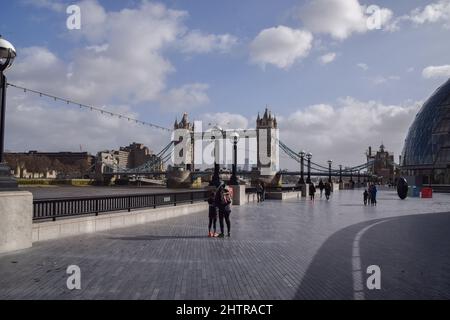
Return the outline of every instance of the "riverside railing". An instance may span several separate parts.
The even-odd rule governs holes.
[[[76,197],[48,199],[35,199],[33,202],[33,221],[46,220],[51,220],[55,221],[58,218],[62,218],[89,215],[99,215],[100,213],[124,211],[129,211],[137,209],[154,208],[166,206],[176,206],[180,204],[193,203],[206,201],[208,197],[208,191],[203,190],[199,191],[179,192],[166,193],[144,194],[116,195]]]

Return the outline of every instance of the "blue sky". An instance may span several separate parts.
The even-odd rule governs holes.
[[[417,0],[383,1],[348,0],[220,1],[197,0],[147,1],[110,1],[20,0],[5,2],[0,13],[0,33],[15,45],[19,54],[15,66],[7,73],[11,82],[135,116],[141,119],[169,127],[184,110],[194,119],[235,127],[253,127],[256,114],[268,105],[280,119],[280,136],[294,148],[311,150],[320,162],[331,156],[342,164],[364,162],[363,154],[368,145],[378,146],[382,142],[398,156],[408,127],[420,105],[442,83],[450,77],[450,0],[421,1]],[[10,90],[7,148],[11,150],[76,150],[80,148],[93,152],[139,141],[157,150],[169,138],[153,130],[131,127],[121,121],[105,119],[99,116]],[[67,30],[65,8],[71,4],[80,4],[82,11],[81,30]],[[368,16],[364,9],[373,3],[383,11],[381,30],[369,30],[365,27]],[[130,46],[131,54],[117,52],[121,42]],[[64,135],[54,133],[65,128]]]

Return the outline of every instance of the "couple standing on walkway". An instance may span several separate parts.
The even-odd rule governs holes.
[[[224,238],[224,219],[227,226],[227,236],[230,237],[231,225],[230,221],[231,207],[232,200],[231,195],[229,191],[222,183],[215,191],[211,191],[210,195],[208,199],[209,209],[209,228],[208,237],[215,237]],[[219,216],[220,234],[216,234],[216,230],[217,216]]]

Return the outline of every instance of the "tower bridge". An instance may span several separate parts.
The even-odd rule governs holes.
[[[373,165],[372,160],[357,166],[333,168],[330,160],[327,167],[312,161],[312,155],[304,152],[297,153],[280,140],[277,120],[267,108],[262,116],[258,115],[256,121],[256,129],[229,129],[225,130],[217,126],[204,131],[200,122],[191,123],[188,118],[188,114],[184,113],[180,121],[176,120],[173,126],[172,139],[157,155],[154,159],[136,168],[122,168],[113,164],[104,164],[103,176],[135,177],[142,180],[146,177],[157,177],[166,181],[167,185],[171,187],[188,187],[199,178],[204,182],[208,181],[212,185],[217,185],[223,180],[230,180],[235,179],[234,184],[242,184],[249,181],[253,184],[260,182],[273,187],[282,185],[282,176],[299,176],[298,184],[310,183],[313,177],[327,177],[330,182],[336,177],[341,184],[344,178],[357,179],[357,182],[362,182],[372,178],[365,170]],[[242,145],[252,145],[257,147],[253,149],[244,149],[257,165],[251,170],[237,170],[238,143]],[[300,165],[300,171],[281,171],[279,161],[281,152]],[[212,155],[212,167],[205,169],[204,159],[198,159],[204,156],[203,142],[209,143]],[[231,165],[226,163],[227,153],[234,143],[234,161],[232,165],[232,172],[221,170],[221,165]],[[160,161],[164,164],[172,163],[167,171],[155,171],[155,161]],[[307,163],[307,172],[303,171],[305,159]],[[237,176],[243,180],[238,181]],[[232,143],[227,145],[227,140]]]

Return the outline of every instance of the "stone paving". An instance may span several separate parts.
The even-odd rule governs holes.
[[[232,208],[232,237],[223,239],[206,238],[207,212],[201,213],[134,227],[34,244],[33,248],[16,253],[0,256],[0,299],[353,299],[355,289],[352,274],[352,245],[358,232],[380,219],[393,218],[370,229],[361,238],[361,258],[363,269],[368,265],[379,264],[382,270],[382,289],[376,292],[365,290],[365,299],[428,298],[450,298],[450,232],[450,214],[430,214],[450,211],[450,195],[438,194],[432,199],[416,199],[399,200],[393,190],[380,191],[378,207],[363,207],[362,202],[362,190],[336,192],[330,202],[319,199],[314,203],[307,200],[270,201]],[[81,290],[69,291],[66,287],[66,267],[77,264],[81,269]]]

